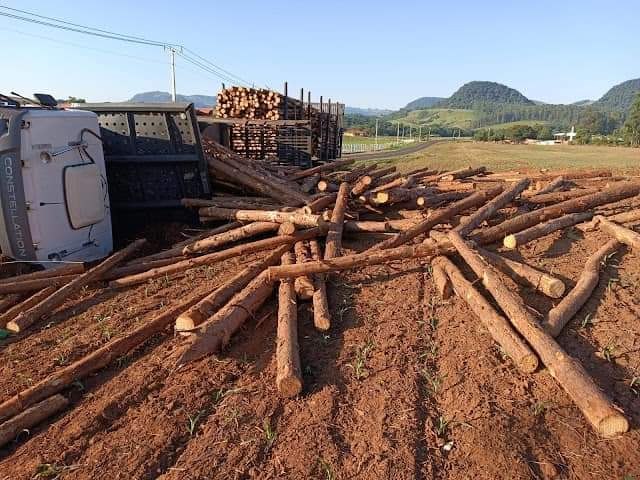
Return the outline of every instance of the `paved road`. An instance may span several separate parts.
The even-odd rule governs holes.
[[[342,158],[344,159],[369,160],[380,160],[399,157],[405,155],[415,153],[438,143],[445,141],[446,140],[436,140],[428,142],[417,143],[407,147],[399,149],[374,152],[372,153],[364,153],[344,154]]]

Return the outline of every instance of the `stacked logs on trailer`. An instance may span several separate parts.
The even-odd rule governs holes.
[[[609,439],[629,429],[627,417],[594,382],[585,368],[554,339],[587,301],[598,283],[601,261],[613,252],[640,248],[640,235],[628,227],[640,219],[640,181],[614,178],[610,172],[562,172],[562,177],[549,173],[532,175],[488,173],[484,167],[442,172],[427,167],[402,173],[395,167],[343,160],[303,170],[248,160],[207,139],[203,144],[211,171],[220,185],[212,199],[183,199],[184,206],[197,212],[207,230],[163,250],[125,261],[142,244],[141,240],[89,270],[78,264],[0,281],[2,325],[12,333],[27,335],[42,324],[43,320],[79,289],[101,287],[125,289],[159,278],[195,282],[189,270],[252,254],[258,254],[230,279],[211,292],[196,284],[191,295],[170,307],[161,307],[151,320],[124,334],[0,404],[0,443],[69,406],[65,395],[73,383],[87,377],[173,325],[179,345],[175,363],[181,369],[207,355],[224,355],[224,348],[269,299],[277,295],[278,312],[275,329],[276,388],[283,397],[294,397],[304,392],[300,350],[305,340],[298,337],[298,306],[306,301],[313,312],[313,324],[320,332],[336,328],[328,278],[349,269],[413,259],[431,263],[436,290],[445,297],[457,295],[466,302],[509,359],[525,376],[545,366],[597,433]],[[585,260],[584,271],[569,290],[561,278],[499,253],[505,249],[516,249],[533,240],[575,226],[587,233],[598,228],[612,239]],[[504,276],[553,299],[555,306],[538,318],[517,293],[505,287]],[[343,239],[376,241],[363,252],[343,249]],[[594,191],[592,175],[608,178],[606,187]]]

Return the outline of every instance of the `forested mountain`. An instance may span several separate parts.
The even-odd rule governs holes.
[[[421,97],[408,103],[402,110],[410,111],[414,110],[431,108],[438,103],[446,99],[442,97]]]
[[[636,96],[640,91],[640,78],[637,78],[623,82],[613,87],[608,91],[597,101],[592,105],[595,107],[611,111],[619,111],[628,112]]]
[[[463,85],[448,99],[444,100],[435,106],[446,108],[472,109],[481,105],[492,104],[521,105],[534,105],[534,102],[529,99],[516,90],[505,85],[493,82],[483,81],[473,81]]]
[[[345,106],[345,114],[350,115],[372,116],[374,117],[379,116],[383,116],[389,114],[393,112],[393,110],[373,108],[364,108]]]
[[[148,92],[143,92],[135,95],[127,102],[142,103],[164,103],[171,102],[171,96],[168,92],[156,91],[152,91]],[[177,102],[193,103],[195,107],[199,108],[216,106],[216,96],[200,95],[185,95],[177,94]]]

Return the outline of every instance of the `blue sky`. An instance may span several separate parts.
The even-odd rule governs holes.
[[[548,1],[527,2],[473,1],[439,2],[413,1],[337,1],[301,2],[278,0],[161,2],[145,0],[134,2],[121,0],[70,2],[35,0],[6,1],[0,0],[0,4],[99,28],[187,46],[209,60],[258,85],[280,88],[285,79],[296,93],[302,87],[324,97],[362,107],[397,108],[419,96],[447,96],[468,80],[489,80],[507,84],[533,99],[554,103],[568,103],[587,98],[596,99],[614,84],[640,76],[640,1]],[[1,63],[0,92],[50,92],[57,97],[80,96],[92,101],[123,100],[140,91],[169,90],[168,55],[161,49],[95,38],[0,17]],[[179,94],[216,94],[222,80],[178,59],[177,82]]]

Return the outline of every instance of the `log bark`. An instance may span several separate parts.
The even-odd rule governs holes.
[[[451,281],[456,294],[466,302],[470,308],[487,329],[492,337],[522,372],[531,373],[537,369],[539,362],[537,355],[530,349],[505,318],[499,314],[474,286],[463,275],[460,271],[447,257],[439,256],[432,263],[444,270]]]
[[[477,247],[477,250],[486,261],[519,284],[538,291],[551,298],[557,299],[563,296],[566,288],[563,281],[531,266],[527,264],[515,261],[488,250]],[[450,245],[446,234],[439,232],[431,231],[430,236],[444,246]]]
[[[45,270],[15,276],[3,279],[0,280],[0,286],[27,281],[51,278],[54,277],[67,276],[81,274],[85,272],[85,268],[83,263],[67,263],[57,267]]]
[[[486,167],[482,166],[481,167],[473,168],[470,167],[468,168],[447,172],[439,176],[439,180],[444,181],[453,181],[453,180],[465,178],[486,172]]]
[[[342,241],[342,235],[344,224],[344,219],[349,197],[349,183],[343,182],[340,186],[335,206],[332,212],[330,224],[326,239],[325,254],[324,258],[327,259],[333,258],[341,255]]]
[[[596,287],[599,281],[599,270],[604,259],[623,246],[617,239],[612,239],[592,255],[588,259],[580,276],[575,286],[561,302],[550,310],[542,324],[546,331],[554,337],[558,336],[564,327],[582,307],[587,301]]]
[[[462,237],[465,237],[484,222],[495,215],[495,213],[509,203],[526,189],[530,183],[530,179],[526,178],[518,182],[513,184],[507,189],[499,195],[494,198],[481,207],[473,214],[468,217],[456,227],[456,231],[458,231]]]
[[[80,275],[62,275],[64,276],[37,279],[18,282],[8,283],[0,285],[0,294],[7,294],[26,293],[31,292],[52,286],[60,287],[65,285],[78,278]]]
[[[599,227],[604,231],[622,243],[637,251],[640,250],[640,234],[630,229],[612,222],[603,217],[600,216],[597,218]]]
[[[375,163],[355,169],[348,173],[344,177],[340,178],[341,182],[353,183],[359,178],[377,169],[378,165]]]
[[[395,232],[408,230],[417,224],[419,219],[416,218],[412,219],[391,220],[383,221],[348,221],[344,223],[344,232]]]
[[[303,300],[307,300],[312,299],[315,292],[315,286],[311,276],[302,276],[296,278],[294,284],[295,291],[298,297]],[[301,241],[294,244],[294,250],[296,259],[296,263],[301,264],[311,261],[311,256],[308,248],[306,242]]]
[[[540,195],[550,193],[560,189],[566,184],[566,179],[562,176],[558,176],[552,180],[544,187],[535,192],[535,195]]]
[[[596,385],[578,361],[570,357],[540,325],[538,321],[524,304],[519,296],[507,288],[492,268],[455,232],[449,232],[449,238],[458,252],[480,279],[485,287],[489,291],[516,329],[538,355],[551,374],[572,399],[598,433],[607,438],[614,437],[629,430],[629,422]]]
[[[113,254],[98,265],[77,277],[40,302],[29,309],[21,313],[7,324],[7,329],[13,332],[21,332],[43,317],[51,313],[66,301],[66,299],[77,292],[85,286],[99,279],[117,265],[123,261],[146,243],[145,239],[140,239],[135,241],[120,251]]]
[[[369,175],[363,175],[356,180],[351,191],[351,195],[354,197],[358,197],[368,190],[373,181],[372,177]]]
[[[313,275],[315,289],[312,300],[314,319],[314,324],[315,328],[321,331],[328,331],[331,325],[331,317],[326,288],[326,280],[324,275]],[[323,255],[318,240],[312,239],[309,243],[311,255],[314,262],[321,262]]]
[[[504,246],[509,249],[515,249],[538,238],[542,237],[554,232],[577,224],[593,218],[593,212],[580,212],[578,213],[568,214],[558,218],[552,219],[544,223],[540,223],[522,231],[506,236],[503,241]]]
[[[451,219],[455,215],[463,211],[486,202],[502,192],[502,187],[479,191],[440,210],[435,212],[425,220],[417,224],[412,228],[406,231],[399,233],[394,237],[375,245],[369,250],[384,250],[397,247],[428,231],[436,225]]]
[[[605,204],[614,202],[640,194],[640,183],[622,182],[618,185],[613,185],[599,192],[563,202],[523,214],[477,233],[471,237],[477,244],[487,244],[503,238],[511,233],[515,233],[545,221],[571,213],[577,213]]]
[[[22,312],[28,310],[39,303],[43,300],[48,297],[56,291],[57,287],[53,286],[50,286],[38,292],[10,308],[0,316],[0,328],[5,328],[8,322],[12,321],[15,318]]]
[[[249,224],[218,234],[196,241],[184,247],[181,253],[184,255],[191,255],[212,250],[228,244],[266,233],[277,231],[281,223],[269,222],[254,222]]]
[[[339,187],[335,184],[329,181],[325,180],[320,180],[317,185],[317,190],[320,192],[330,193],[337,192]]]
[[[270,202],[268,198],[265,198],[263,202],[238,200],[233,197],[216,197],[212,199],[199,199],[183,198],[181,201],[182,205],[188,208],[198,208],[213,207],[239,209],[260,210],[272,210],[282,208],[284,205],[277,205]]]
[[[215,207],[207,207],[199,209],[199,214],[206,217],[230,220],[257,222],[264,222],[281,223],[290,222],[297,226],[308,228],[324,226],[323,220],[320,215],[312,214],[307,214],[300,212],[266,211],[258,210],[247,210],[227,209]]]
[[[429,257],[451,253],[451,247],[439,245],[435,242],[425,242],[417,245],[403,246],[387,250],[373,251],[368,251],[358,254],[348,255],[327,260],[309,262],[305,264],[270,267],[268,271],[270,278],[274,279],[289,278],[304,275],[336,272],[365,266],[382,264],[404,259]]]
[[[276,360],[277,366],[276,385],[279,392],[285,398],[296,397],[302,390],[302,377],[298,342],[297,311],[296,295],[292,279],[281,279],[278,294],[278,320],[277,329]],[[293,255],[287,251],[282,257],[282,264],[285,265],[294,263]]]
[[[320,173],[317,173],[313,175],[308,177],[302,182],[301,187],[301,191],[304,193],[308,193],[312,191],[312,190],[316,188],[317,184],[321,179]]]
[[[582,189],[577,189],[565,191],[547,193],[545,194],[537,194],[526,198],[526,202],[537,204],[549,204],[561,202],[572,199],[581,197],[601,191],[599,188],[584,188]]]
[[[0,300],[0,312],[4,312],[18,304],[24,299],[24,294],[12,293],[13,294],[4,295]]]
[[[50,397],[24,411],[0,425],[0,448],[12,441],[24,430],[28,430],[67,407],[70,402],[63,396],[58,394]]]
[[[447,300],[452,297],[454,292],[452,282],[441,264],[442,260],[447,258],[440,256],[441,257],[436,257],[431,261],[432,273],[432,278],[438,293],[443,300]]]
[[[161,332],[174,321],[177,316],[204,297],[207,293],[205,289],[200,289],[186,300],[175,306],[168,308],[146,323],[137,328],[128,334],[113,340],[70,365],[55,372],[36,384],[17,394],[0,404],[0,422],[14,416],[34,404],[65,389],[74,382],[80,380],[97,371],[141,344],[153,335]]]
[[[334,204],[337,198],[337,193],[333,193],[324,195],[312,201],[307,205],[302,208],[302,211],[307,214],[314,214],[319,212],[329,207]]]
[[[248,317],[253,315],[273,293],[274,283],[265,271],[259,275],[242,290],[238,293],[221,309],[200,326],[191,336],[189,343],[177,362],[177,366],[182,366],[205,356],[219,351],[229,342],[231,337],[244,323]]]
[[[612,222],[617,224],[621,224],[632,223],[640,221],[640,210],[631,210],[631,211],[619,213],[618,214],[608,215],[603,213],[593,218],[590,222],[586,222],[577,226],[577,228],[584,232],[593,231],[598,228],[598,218],[604,217],[608,220]]]
[[[290,249],[290,245],[282,245],[264,258],[254,262],[242,270],[235,276],[194,305],[178,316],[175,323],[175,331],[180,334],[187,335],[213,315],[221,308],[236,294],[244,288],[267,268],[278,263],[283,255]]]
[[[345,166],[355,163],[355,159],[345,159],[343,160],[335,160],[335,161],[297,172],[287,177],[291,180],[297,180],[313,175],[317,173],[333,171]]]
[[[293,235],[284,235],[239,245],[228,249],[180,261],[126,277],[122,277],[111,281],[109,285],[116,288],[129,286],[145,282],[151,279],[184,271],[202,265],[208,265],[222,261],[230,258],[271,249],[286,244],[291,245],[298,241],[313,238],[321,234],[318,228],[297,232]]]

